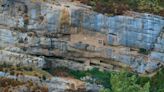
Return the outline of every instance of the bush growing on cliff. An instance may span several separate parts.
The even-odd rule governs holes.
[[[164,68],[163,68],[159,71],[158,72],[155,76],[152,77],[150,81],[151,85],[151,92],[164,92]]]
[[[159,0],[138,0],[138,9],[142,11],[147,11],[151,12],[151,11],[155,12],[159,12],[160,10]]]
[[[164,68],[159,71],[155,76],[151,77],[143,77],[133,73],[125,72],[108,72],[106,71],[102,72],[95,68],[91,70],[85,71],[78,71],[72,70],[65,68],[61,68],[69,74],[68,76],[75,77],[73,78],[81,79],[87,76],[88,76],[93,79],[95,79],[94,83],[102,85],[106,88],[104,89],[103,89],[99,92],[164,92]],[[93,83],[93,81],[88,81],[87,79],[87,82]],[[61,72],[60,70],[59,72]]]
[[[84,3],[92,6],[95,11],[106,14],[111,15],[120,15],[124,14],[124,12],[131,10],[133,11],[142,12],[154,13],[155,14],[164,16],[164,12],[163,14],[164,8],[164,1],[162,0],[80,0]]]
[[[150,85],[149,82],[144,84],[143,88],[142,85],[138,84],[137,83],[138,78],[137,77],[136,75],[130,75],[130,74],[126,72],[122,72],[120,73],[112,73],[111,78],[112,89],[111,87],[112,92],[149,92]]]
[[[104,86],[105,87],[110,88],[111,84],[110,83],[110,73],[108,72],[102,72],[97,69],[98,68],[93,68],[92,70],[84,71],[78,71],[70,70],[69,73],[71,75],[78,79],[80,79],[84,77],[88,76],[95,80],[96,81],[91,81],[89,80],[87,81],[92,83],[95,82],[96,84],[100,84]]]
[[[140,48],[138,52],[139,53],[147,55],[150,54],[151,51],[149,50],[143,49],[145,48]]]
[[[107,89],[104,89],[99,92],[164,92],[164,68],[162,68],[161,70],[160,68],[160,72],[159,70],[156,75],[152,77],[141,77],[133,74],[125,73],[127,72],[113,73],[111,75],[110,84],[112,85],[111,90]]]

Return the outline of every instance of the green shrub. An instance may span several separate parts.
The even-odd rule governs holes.
[[[164,68],[159,71],[155,76],[151,77],[142,77],[136,74],[127,72],[111,72],[103,71],[105,72],[100,71],[96,68],[90,69],[92,70],[82,71],[77,71],[64,68],[61,69],[63,69],[69,73],[69,75],[73,76],[75,78],[80,79],[84,77],[89,76],[93,79],[95,79],[94,83],[102,85],[106,88],[100,90],[102,91],[99,92],[164,92]],[[88,82],[93,83],[93,81],[91,81],[85,80]]]
[[[105,87],[110,88],[111,87],[110,80],[110,73],[108,72],[102,72],[97,69],[98,68],[93,68],[93,69],[86,71],[78,71],[70,70],[69,74],[73,76],[78,79],[80,79],[86,76],[89,76],[93,79],[95,79],[95,81],[91,81],[89,80],[87,81],[92,83],[95,82],[96,84],[100,84],[104,86]]]
[[[118,15],[123,14],[125,11],[130,10],[136,11],[139,12],[147,12],[156,14],[164,16],[162,12],[160,11],[164,11],[164,1],[162,0],[80,0],[84,3],[92,6],[94,10],[101,13],[105,14],[109,15],[107,14]]]
[[[140,48],[138,52],[139,53],[147,55],[150,54],[150,50],[147,50],[143,48]]]
[[[150,81],[151,85],[151,92],[164,92],[164,68],[162,68],[162,70],[161,68],[159,72],[158,70],[158,73],[154,76],[152,77]]]
[[[132,75],[127,72],[120,72],[118,73],[112,73],[111,77],[110,81],[111,79],[112,88],[112,92],[149,92],[150,85],[149,82],[145,83],[143,87],[141,84],[137,84],[137,80],[138,80],[137,76],[134,74]]]

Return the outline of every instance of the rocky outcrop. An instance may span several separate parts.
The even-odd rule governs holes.
[[[164,52],[163,48],[164,40],[164,28],[163,28],[160,33],[160,34],[157,39],[155,45],[155,49],[154,47],[155,51],[157,51],[163,53]]]
[[[50,57],[62,57],[61,64],[57,58],[50,61],[52,62],[56,62],[51,65],[51,67],[55,67],[58,65],[64,65],[72,68],[71,66],[80,70],[91,69],[89,68],[96,67],[102,69],[109,70],[111,69],[116,70],[122,67],[128,67],[135,71],[139,73],[150,73],[154,71],[159,68],[164,61],[164,57],[163,46],[162,39],[163,41],[162,31],[164,27],[164,18],[159,16],[142,13],[134,13],[135,16],[127,16],[123,15],[117,16],[113,16],[109,17],[92,11],[88,7],[84,5],[71,2],[60,2],[52,4],[44,2],[45,3],[39,3],[24,2],[20,2],[14,3],[19,7],[27,7],[28,12],[23,11],[17,12],[20,14],[25,13],[22,15],[13,15],[11,14],[9,18],[2,14],[2,20],[0,24],[4,27],[0,29],[0,46],[1,48],[11,52]],[[145,51],[149,51],[148,56],[141,53],[138,53],[140,49],[144,49]],[[17,10],[17,8],[13,6],[13,10]],[[20,16],[18,18],[13,16]]]
[[[39,87],[38,88],[38,90],[40,86],[40,91],[43,92],[71,92],[69,91],[74,92],[88,92],[86,91],[93,89],[90,87],[85,87],[88,86],[92,86],[94,85],[83,82],[82,81],[71,78],[57,77],[53,77],[49,79],[43,80],[42,80],[39,78],[35,76],[23,75],[24,76],[19,75],[21,76],[17,76],[9,75],[8,73],[6,74],[2,72],[0,72],[0,77],[4,77],[4,75],[7,79],[11,79],[16,80],[22,82],[23,82],[23,83],[17,86],[14,85],[14,87],[9,87],[9,90],[13,89],[14,92],[17,91],[17,92],[21,92],[26,91],[26,92],[30,91],[31,92],[30,90],[33,90],[28,83],[31,83],[28,81],[32,81],[33,83],[33,88],[34,86],[34,85]],[[43,90],[43,88],[48,88],[48,90]],[[99,89],[101,88],[97,89],[97,92]],[[3,92],[5,91],[0,90]],[[8,85],[10,85],[9,83]],[[1,85],[0,87],[1,89]],[[27,86],[28,85],[30,86]]]
[[[4,50],[0,50],[0,64],[3,65],[3,64],[8,65],[23,66],[30,66],[31,67],[32,66],[38,68],[42,68],[44,66],[45,62],[44,58],[40,57],[37,57],[24,54],[17,53],[5,51]]]

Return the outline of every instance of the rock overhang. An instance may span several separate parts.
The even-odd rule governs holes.
[[[144,13],[133,13],[138,16],[127,16],[123,15],[119,16],[106,16],[102,14],[97,13],[91,10],[85,6],[81,6],[77,4],[71,3],[63,2],[57,5],[45,3],[41,3],[36,7],[32,7],[28,8],[29,23],[27,26],[26,32],[22,32],[16,31],[15,35],[9,30],[4,31],[0,30],[1,35],[0,36],[2,45],[8,43],[3,47],[15,44],[16,47],[20,48],[22,53],[30,54],[35,55],[42,55],[51,56],[60,55],[58,56],[68,55],[64,53],[69,53],[71,46],[69,46],[70,38],[64,41],[57,38],[52,37],[52,35],[48,36],[39,36],[39,32],[45,31],[45,35],[52,33],[68,35],[73,35],[70,31],[74,30],[78,31],[73,33],[74,34],[81,31],[86,32],[92,32],[93,36],[98,33],[105,35],[107,46],[99,48],[92,47],[92,52],[96,51],[95,56],[91,54],[91,57],[97,57],[97,56],[109,59],[113,59],[120,62],[128,65],[138,72],[143,73],[148,70],[154,70],[158,68],[158,61],[163,62],[163,52],[161,53],[162,50],[159,51],[159,49],[162,49],[163,43],[161,42],[163,38],[160,36],[164,27],[164,21],[163,17],[158,16]],[[116,47],[121,46],[124,48],[135,48],[139,49],[142,48],[153,51],[149,55],[135,54],[131,51],[127,50],[119,52],[120,48],[115,49],[112,47]],[[9,16],[9,18],[2,14],[4,17],[1,22],[1,25],[6,25],[10,27],[12,26],[16,27],[16,23],[15,19]],[[91,48],[85,42],[79,45],[81,46],[85,44],[84,48],[86,51]],[[45,20],[41,21],[41,24],[38,20],[41,15]],[[34,32],[35,36],[28,36],[29,32]],[[103,43],[102,38],[98,42]],[[94,41],[97,41],[96,36]],[[20,39],[23,45],[20,44]],[[7,37],[7,40],[3,40]],[[76,46],[75,49],[79,49]],[[85,54],[83,58],[87,56]],[[29,3],[28,1],[24,3]],[[7,22],[4,20],[7,19]],[[31,6],[35,6],[35,4]],[[23,46],[23,50],[22,50],[22,46]],[[73,57],[77,55],[73,55]],[[82,52],[77,52],[80,53]]]

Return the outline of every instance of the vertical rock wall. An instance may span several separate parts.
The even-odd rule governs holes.
[[[23,2],[18,2],[14,4],[19,5],[28,6],[28,12],[22,14],[23,11],[18,12],[15,17],[11,15],[7,16],[5,14],[1,14],[0,21],[0,39],[0,47],[8,51],[19,53],[52,57],[61,57],[65,60],[78,61],[79,58],[83,58],[83,62],[89,66],[100,67],[106,68],[108,64],[115,62],[116,64],[111,67],[113,67],[120,63],[124,64],[136,71],[140,73],[144,73],[148,71],[152,72],[160,67],[159,65],[163,64],[164,60],[163,43],[163,38],[164,18],[159,16],[149,14],[141,13],[133,13],[137,16],[127,16],[123,15],[117,16],[111,16],[109,17],[92,11],[86,6],[79,4],[68,2],[63,2],[51,4],[49,3],[37,3]],[[141,48],[145,50],[149,50],[150,52],[147,56],[142,53],[138,53]],[[21,28],[17,25],[22,23],[24,24]],[[25,19],[28,19],[28,23],[25,23]],[[96,63],[91,62],[95,60]],[[71,63],[72,65],[76,64]],[[16,8],[12,8],[15,10]]]

